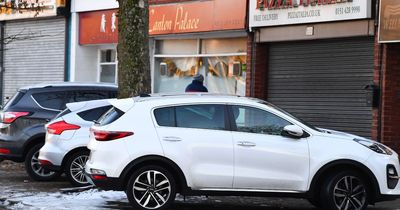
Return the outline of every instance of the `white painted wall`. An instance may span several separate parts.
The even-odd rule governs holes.
[[[76,55],[75,72],[75,76],[74,81],[87,82],[97,82],[98,60],[98,47],[96,46],[78,46],[77,48]]]
[[[72,13],[71,20],[71,35],[70,64],[69,81],[90,82],[97,82],[98,74],[98,53],[100,49],[116,49],[116,45],[79,45],[79,13]]]
[[[72,0],[71,5],[71,13],[78,12],[93,11],[97,10],[101,10],[118,8],[119,6],[117,0]]]

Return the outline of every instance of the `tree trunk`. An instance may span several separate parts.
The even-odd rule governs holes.
[[[150,65],[149,52],[148,25],[149,16],[148,11],[148,0],[118,0],[119,4],[118,28],[119,32],[119,41],[117,49],[118,55],[118,81],[119,91],[118,98],[122,98],[131,97],[143,93],[151,93]]]

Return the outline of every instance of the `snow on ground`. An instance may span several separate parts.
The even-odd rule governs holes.
[[[41,210],[50,210],[79,209],[101,209],[102,206],[106,205],[106,203],[110,201],[114,202],[117,201],[128,202],[125,192],[107,191],[101,191],[96,189],[92,189],[87,191],[74,193],[64,194],[59,192],[51,193],[30,193],[18,192],[9,194],[7,193],[7,197],[3,197],[3,193],[0,194],[0,200],[4,203],[1,205],[7,206],[8,209],[12,209]]]

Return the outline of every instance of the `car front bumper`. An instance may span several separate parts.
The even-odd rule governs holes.
[[[398,155],[394,153],[394,154],[390,155],[376,154],[370,156],[366,162],[366,164],[371,170],[374,174],[378,182],[379,186],[378,194],[375,201],[381,201],[392,200],[400,198],[400,163]],[[388,168],[392,168],[395,172],[395,176],[390,175]]]

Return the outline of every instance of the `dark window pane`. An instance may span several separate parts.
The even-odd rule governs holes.
[[[110,106],[104,106],[88,110],[78,113],[78,117],[79,116],[86,121],[97,121],[105,112],[109,110],[112,106],[108,105]]]
[[[236,106],[232,107],[237,129],[237,131],[243,132],[256,133],[274,135],[281,135],[284,127],[291,124],[287,121],[269,112],[262,110],[250,107]]]
[[[184,106],[176,107],[176,119],[177,127],[194,128],[208,129],[225,130],[225,118],[224,105],[191,105],[189,106]]]
[[[73,102],[87,101],[92,100],[105,99],[109,98],[108,95],[108,93],[104,91],[100,91],[101,90],[97,91],[76,91],[73,100]]]
[[[39,105],[45,108],[53,109],[57,110],[61,110],[65,108],[65,92],[63,92],[59,91],[59,92],[38,93],[32,95]]]
[[[117,96],[117,91],[110,91],[108,92],[109,98],[116,98]]]
[[[168,108],[164,108],[156,109],[154,112],[155,117],[158,125],[163,126],[174,127],[175,125],[174,112],[174,108],[170,107]]]

